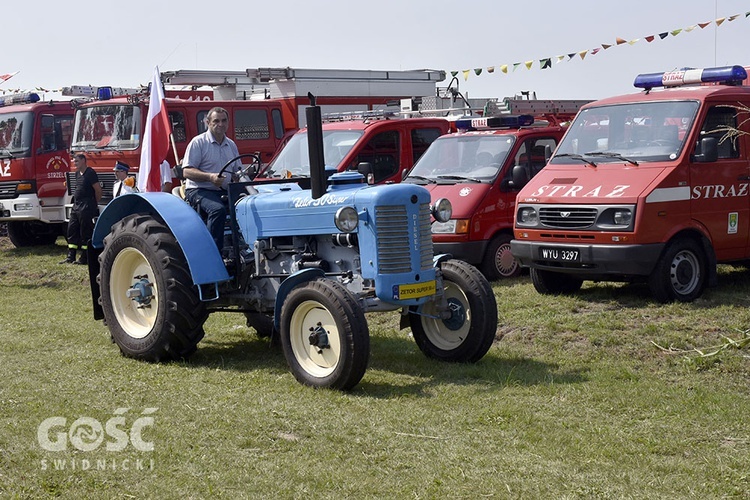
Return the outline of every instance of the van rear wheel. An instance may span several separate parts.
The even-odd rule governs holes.
[[[505,278],[510,278],[521,274],[521,266],[511,253],[511,248],[510,243],[512,238],[508,235],[499,235],[492,239],[488,246],[485,257],[481,267],[482,272],[488,280],[493,281]]]

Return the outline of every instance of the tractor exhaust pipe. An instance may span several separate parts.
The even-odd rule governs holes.
[[[308,128],[308,146],[310,165],[311,194],[313,199],[317,199],[323,196],[326,190],[325,162],[324,158],[321,108],[316,105],[316,98],[312,93],[308,93],[308,97],[310,101],[310,106],[306,108],[307,130]]]

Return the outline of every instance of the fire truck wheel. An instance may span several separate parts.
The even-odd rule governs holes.
[[[289,367],[297,380],[302,384],[315,387],[345,390],[352,388],[361,380],[367,367],[370,351],[368,326],[361,308],[351,293],[343,285],[329,279],[320,278],[297,286],[286,297],[281,310],[280,333],[282,348]]]
[[[208,315],[205,306],[194,291],[191,277],[183,254],[175,238],[165,225],[149,216],[138,214],[129,216],[115,224],[104,242],[105,246],[100,258],[100,274],[98,279],[101,292],[101,303],[106,321],[113,339],[125,356],[148,361],[165,361],[186,358],[192,354],[204,334],[203,325]]]
[[[516,259],[512,255],[510,248],[511,237],[508,235],[499,235],[492,239],[487,249],[486,256],[482,265],[482,273],[491,281],[513,277],[519,275],[521,271],[521,267]]]
[[[486,354],[496,337],[497,329],[497,305],[493,291],[487,279],[473,266],[459,260],[448,260],[441,265],[445,298],[452,316],[444,319],[439,317],[439,312],[434,301],[428,302],[420,306],[410,308],[409,321],[415,341],[422,352],[428,357],[444,361],[457,362],[476,362]]]
[[[534,287],[538,293],[547,295],[570,294],[577,292],[581,288],[583,281],[580,279],[568,274],[531,268],[530,274]]]
[[[46,246],[55,244],[58,237],[62,234],[62,224],[47,224],[35,221],[9,221],[7,225],[8,236],[13,245],[18,248],[34,246]]]
[[[676,300],[682,302],[691,302],[702,294],[705,285],[706,269],[706,259],[700,244],[694,240],[683,238],[674,241],[668,245],[649,278],[648,282],[653,297],[658,301],[664,303]]]

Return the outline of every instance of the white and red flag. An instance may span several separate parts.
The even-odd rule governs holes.
[[[20,71],[16,71],[16,72],[10,74],[6,74],[0,75],[0,81],[6,81],[18,73]]]
[[[138,191],[143,192],[160,192],[162,186],[160,167],[161,163],[167,158],[170,145],[170,127],[158,65],[154,71],[153,79],[151,85],[148,113],[143,135],[138,180]]]

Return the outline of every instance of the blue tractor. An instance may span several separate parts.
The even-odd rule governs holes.
[[[311,386],[347,390],[358,384],[366,370],[371,349],[365,312],[401,310],[401,327],[410,326],[418,347],[427,357],[456,362],[476,362],[486,354],[496,337],[497,307],[492,288],[477,268],[446,255],[433,256],[430,220],[449,220],[451,208],[447,199],[432,204],[428,190],[413,184],[369,186],[360,172],[345,172],[323,177],[321,141],[311,141],[311,178],[252,181],[252,174],[229,184],[225,255],[220,254],[198,212],[177,196],[164,193],[136,193],[115,198],[103,211],[96,224],[89,261],[95,319],[104,319],[113,339],[125,356],[151,361],[185,359],[195,351],[204,334],[203,326],[211,311],[241,312],[260,335],[278,340],[291,371],[299,382]],[[319,107],[308,108],[308,123],[319,126]]]

